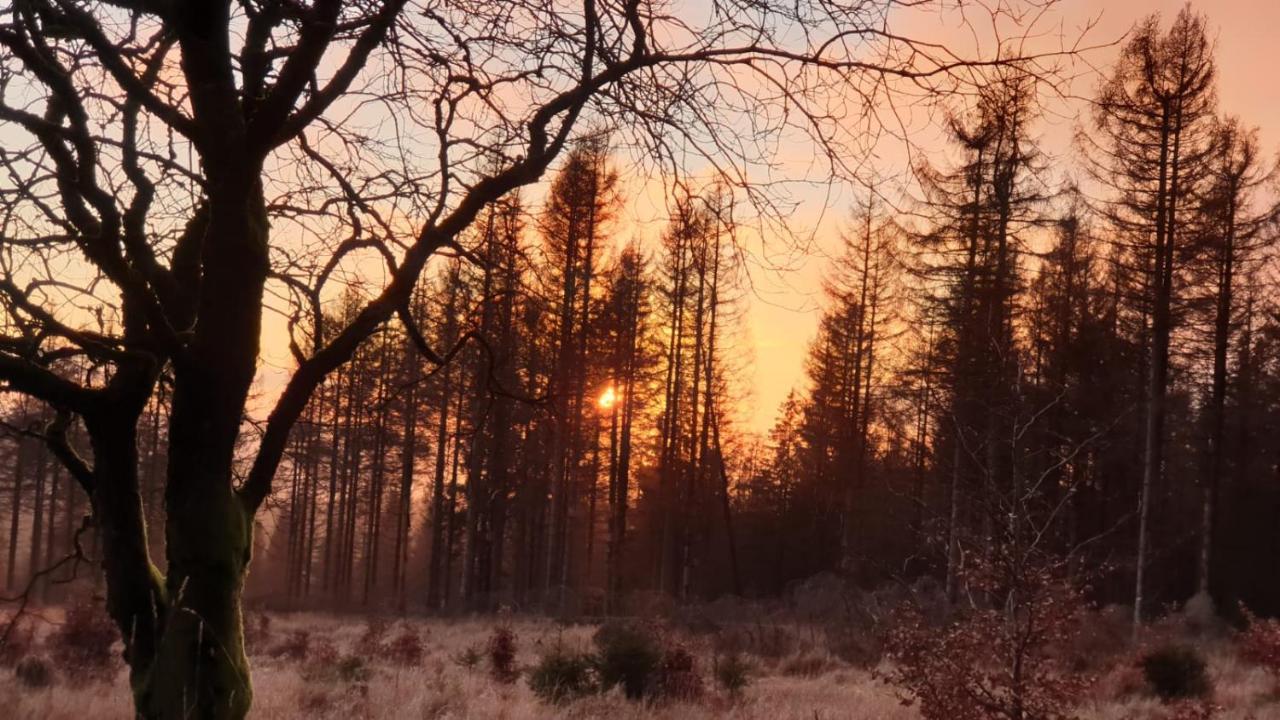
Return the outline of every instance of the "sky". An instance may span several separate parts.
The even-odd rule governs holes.
[[[824,267],[837,246],[840,223],[856,193],[852,189],[838,190],[832,198],[809,204],[796,220],[814,229],[816,245],[826,251],[799,260],[795,270],[782,276],[755,274],[753,293],[749,301],[747,328],[754,361],[742,381],[752,390],[745,394],[740,418],[749,430],[767,432],[789,391],[804,387],[803,364],[808,345],[817,332],[819,288]],[[1217,47],[1219,105],[1222,112],[1238,115],[1249,125],[1259,126],[1263,146],[1270,155],[1280,148],[1280,51],[1276,46],[1280,17],[1280,0],[1202,0],[1192,6],[1207,15]],[[1184,4],[1182,0],[1062,0],[1053,19],[1067,36],[1093,22],[1097,22],[1089,32],[1090,45],[1108,45],[1121,38],[1136,21],[1155,11],[1170,20]],[[1069,167],[1072,131],[1099,76],[1082,66],[1071,90],[1078,98],[1061,100],[1062,116],[1045,118],[1039,131],[1046,151],[1059,158],[1058,166]],[[1104,71],[1116,55],[1119,47],[1113,45],[1088,52],[1088,63]],[[918,38],[934,35],[924,22],[937,22],[936,16],[912,21],[908,29]],[[889,172],[902,151],[888,148],[880,159]],[[937,27],[937,37],[957,37],[955,27]]]
[[[788,216],[792,238],[754,238],[746,244],[751,255],[750,282],[743,299],[744,321],[732,344],[732,363],[739,374],[735,395],[741,429],[765,434],[772,425],[779,407],[791,390],[804,391],[804,359],[817,328],[823,272],[837,253],[839,233],[852,205],[866,195],[850,185],[800,185],[794,212]],[[1095,47],[1071,64],[1074,78],[1048,106],[1055,111],[1043,117],[1035,134],[1062,180],[1071,172],[1072,137],[1098,81],[1116,55],[1124,35],[1140,18],[1159,11],[1167,23],[1184,4],[1183,0],[1061,0],[1038,21],[1036,35],[1044,47],[1056,47],[1061,37],[1077,37],[1088,27],[1082,46]],[[1270,154],[1280,149],[1280,84],[1272,75],[1280,71],[1275,31],[1280,27],[1280,0],[1201,0],[1192,6],[1207,15],[1217,47],[1219,107],[1224,112],[1239,115],[1247,125],[1259,126],[1263,147]],[[989,55],[991,44],[950,16],[944,21],[934,12],[901,15],[892,22],[893,31],[922,40],[941,42],[969,57]],[[652,244],[665,224],[665,201],[660,182],[653,182],[632,191],[619,220],[619,236]],[[258,404],[267,409],[291,372],[293,363],[284,340],[287,336],[283,317],[269,314],[264,320],[264,340]],[[912,153],[943,146],[943,133],[935,115],[919,115],[908,122]],[[886,140],[877,146],[874,162],[877,175],[901,176],[910,163],[904,143]],[[785,149],[791,167],[803,167],[814,149],[795,146]],[[788,250],[799,245],[808,249],[803,253]],[[536,189],[525,196],[537,198],[542,193]]]

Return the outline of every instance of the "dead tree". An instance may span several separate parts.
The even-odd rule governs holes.
[[[1162,34],[1158,16],[1149,17],[1127,42],[1096,103],[1096,124],[1103,138],[1102,145],[1088,144],[1099,152],[1086,152],[1086,159],[1094,158],[1095,174],[1115,190],[1107,213],[1145,289],[1139,293],[1147,346],[1142,476],[1139,495],[1134,604],[1134,630],[1142,623],[1151,499],[1164,475],[1166,398],[1169,380],[1170,340],[1174,327],[1174,310],[1183,294],[1187,215],[1194,210],[1189,201],[1201,186],[1215,104],[1215,67],[1205,19],[1187,7],[1180,11],[1168,31]]]

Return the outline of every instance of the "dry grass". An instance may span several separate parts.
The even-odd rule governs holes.
[[[752,682],[736,700],[717,690],[695,704],[671,703],[652,705],[630,703],[617,691],[556,707],[540,703],[523,680],[510,685],[494,681],[485,662],[485,647],[495,625],[494,619],[394,620],[383,636],[387,641],[411,631],[421,636],[425,653],[420,663],[408,668],[369,653],[366,623],[319,614],[273,615],[267,637],[257,639],[253,652],[255,699],[252,717],[261,720],[304,718],[343,720],[425,719],[429,718],[519,720],[566,718],[607,718],[611,720],[697,720],[705,718],[731,718],[739,720],[831,720],[842,719],[918,720],[917,712],[901,703],[893,690],[820,647],[804,643],[783,657],[749,657],[754,670]],[[124,669],[110,682],[93,681],[77,685],[59,679],[51,688],[23,688],[6,668],[0,678],[0,715],[17,720],[82,720],[87,717],[127,719],[131,716]],[[1223,709],[1213,716],[1225,720],[1280,718],[1280,697],[1272,677],[1259,668],[1244,665],[1227,643],[1206,648],[1216,689],[1213,701]],[[1170,717],[1168,708],[1136,691],[1133,680],[1115,672],[1101,681],[1079,712],[1084,720],[1153,720]],[[540,619],[515,619],[508,623],[517,636],[517,667],[527,668],[556,645],[589,651],[593,625],[562,626]],[[339,658],[360,654],[369,674],[347,675],[316,671],[315,660],[301,662],[269,652],[296,631],[308,631],[313,648],[331,643]],[[700,670],[710,678],[714,648],[712,636],[682,638],[699,659]],[[474,648],[481,661],[470,668],[462,660]]]

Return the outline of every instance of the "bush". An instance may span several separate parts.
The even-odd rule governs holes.
[[[1153,650],[1142,657],[1140,663],[1145,678],[1154,693],[1165,701],[1193,698],[1202,698],[1210,695],[1211,685],[1205,660],[1195,649],[1184,645],[1170,645]]]
[[[294,661],[301,661],[307,658],[311,642],[310,632],[306,630],[296,630],[290,632],[287,637],[270,651],[270,656],[277,659],[284,658]]]
[[[832,669],[833,664],[830,658],[823,654],[815,652],[804,652],[786,659],[779,666],[779,670],[782,675],[796,677],[815,677],[820,676]]]
[[[1082,613],[1078,625],[1059,647],[1057,653],[1064,666],[1075,672],[1087,672],[1105,674],[1118,664],[1132,666],[1131,658],[1126,657],[1131,649],[1130,644],[1132,632],[1132,609],[1126,606],[1111,605],[1098,610]]]
[[[868,668],[876,666],[884,656],[884,647],[882,639],[872,628],[850,624],[837,625],[826,629],[826,645],[832,655],[853,666],[861,668]]]
[[[371,676],[371,672],[364,659],[357,655],[348,655],[340,660],[336,666],[336,674],[339,680],[349,683],[366,683]]]
[[[341,656],[335,645],[326,638],[311,640],[308,635],[304,644],[305,652],[297,658],[302,664],[300,674],[304,679],[332,683],[339,679],[339,672],[338,667]]]
[[[19,616],[0,626],[0,667],[13,667],[20,663],[26,657],[34,643],[34,628],[24,617]]]
[[[469,646],[458,653],[453,658],[455,663],[464,669],[471,670],[477,667],[480,663],[483,657],[481,650],[477,646]]]
[[[381,653],[383,641],[390,630],[390,624],[383,618],[375,616],[367,620],[364,632],[357,641],[356,650],[364,656],[376,656]]]
[[[64,623],[50,636],[48,642],[53,661],[72,681],[105,680],[110,679],[118,668],[117,658],[112,648],[118,637],[117,629],[104,610],[92,602],[83,602],[72,606],[67,611]]]
[[[717,660],[714,670],[715,678],[719,686],[732,697],[738,697],[741,693],[750,683],[750,668],[747,662],[739,654],[732,654]]]
[[[1109,667],[1100,675],[1093,689],[1097,697],[1106,700],[1121,700],[1149,693],[1149,686],[1140,667],[1131,657],[1127,662],[1119,662]]]
[[[680,645],[675,645],[665,650],[658,668],[654,684],[655,694],[660,697],[686,701],[694,700],[701,696],[703,691],[702,680],[696,669],[696,661],[692,653]]]
[[[303,668],[301,676],[308,681],[331,685],[336,683],[361,684],[367,683],[372,674],[365,659],[359,655],[339,655],[330,643],[316,643],[312,655]]]
[[[571,653],[559,650],[542,657],[531,672],[528,680],[531,690],[544,702],[561,703],[585,696],[597,690],[597,684],[594,676],[592,659],[589,655]]]
[[[335,703],[335,694],[323,689],[316,689],[308,687],[300,694],[299,706],[309,714],[324,715],[331,711]]]
[[[598,650],[597,661],[601,685],[607,690],[621,683],[625,696],[632,700],[642,698],[648,690],[654,674],[663,658],[661,650],[652,630],[635,623],[611,622],[601,626],[594,635],[593,641]]]
[[[421,664],[425,653],[424,647],[417,633],[407,627],[398,635],[394,637],[381,648],[381,657],[392,664],[400,666],[416,666]]]
[[[1226,628],[1224,621],[1219,615],[1211,596],[1204,592],[1198,592],[1187,600],[1178,616],[1188,633],[1198,636],[1216,636],[1221,634]]]
[[[956,614],[950,623],[938,627],[926,611],[909,605],[895,611],[886,642],[890,666],[879,676],[897,687],[903,702],[914,703],[925,720],[969,720],[978,718],[1015,717],[1062,720],[1072,717],[1070,710],[1093,681],[1090,676],[1074,673],[1060,662],[1058,649],[1071,641],[1084,607],[1081,588],[1066,580],[1065,562],[1033,566],[1013,577],[1005,571],[1010,565],[978,562],[964,579],[971,589],[991,594],[992,602]]]
[[[259,612],[247,613],[244,618],[244,639],[247,653],[254,654],[265,651],[271,640],[271,618],[267,614]]]
[[[46,687],[52,684],[53,676],[51,668],[45,659],[37,657],[27,657],[17,663],[14,672],[16,679],[24,686],[30,688],[39,688]]]
[[[724,629],[716,635],[714,644],[717,651],[729,654],[738,653],[746,653],[768,659],[779,659],[792,653],[801,643],[792,630],[782,625],[757,623]]]
[[[516,636],[509,628],[501,627],[494,630],[487,647],[491,674],[496,681],[506,684],[514,683],[519,678],[519,671],[516,666]]]
[[[338,663],[340,654],[336,646],[327,638],[321,638],[311,643],[308,653],[308,660],[312,663],[322,665],[334,665]]]
[[[1241,606],[1242,614],[1248,624],[1238,635],[1237,646],[1241,658],[1264,669],[1275,678],[1280,678],[1280,621],[1272,619],[1259,619],[1246,608]]]
[[[1222,708],[1206,700],[1188,700],[1184,699],[1167,705],[1163,708],[1163,712],[1156,716],[1155,720],[1212,720]],[[1246,718],[1253,718],[1253,715],[1246,715]]]

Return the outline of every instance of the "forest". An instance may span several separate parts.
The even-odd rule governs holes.
[[[826,717],[987,719],[1280,717],[1280,366],[1280,158],[1254,122],[1221,102],[1217,7],[1188,5],[1136,19],[1121,38],[1058,38],[1050,50],[1028,50],[1057,1],[989,11],[999,53],[973,58],[887,30],[900,3],[716,3],[704,27],[645,1],[560,3],[199,2],[7,2],[0,32],[0,404],[0,640],[1,700],[25,717],[75,717],[96,702],[122,717]],[[763,378],[790,389],[765,433],[750,422],[754,326],[766,243],[825,253],[801,376]],[[756,153],[804,142],[827,182],[851,188],[813,229],[791,219]],[[927,103],[939,144],[865,174],[867,124],[898,102]],[[644,230],[634,207],[656,193],[657,220]],[[1076,62],[1109,53],[1079,81]],[[808,35],[794,49],[784,24]]]

